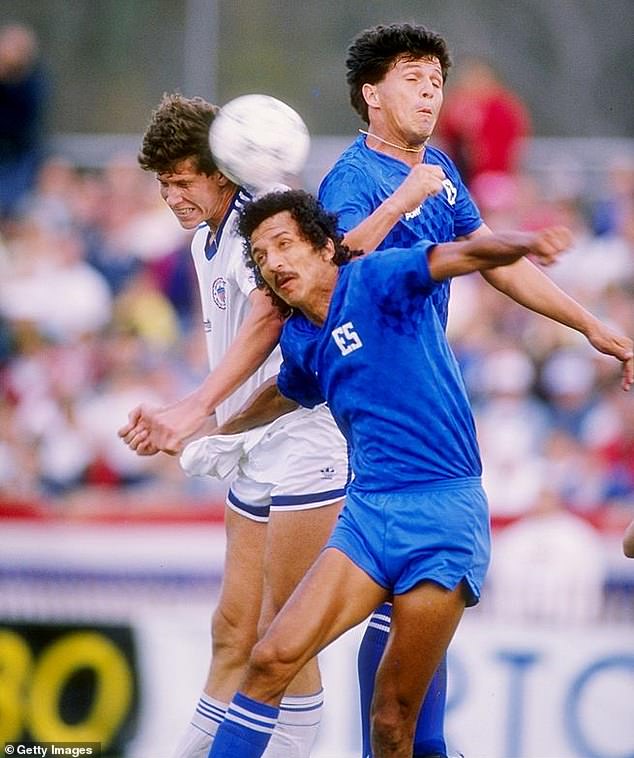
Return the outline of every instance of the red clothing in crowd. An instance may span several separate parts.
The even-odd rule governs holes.
[[[473,69],[451,90],[447,93],[437,130],[444,147],[457,164],[467,182],[486,172],[514,173],[518,168],[523,140],[529,135],[531,126],[528,111],[518,96],[490,77],[486,81]]]

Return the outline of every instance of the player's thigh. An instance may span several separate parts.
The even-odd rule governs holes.
[[[377,683],[374,708],[381,707],[386,701],[417,704],[422,698],[451,640],[464,611],[466,599],[464,588],[461,584],[453,590],[448,590],[433,582],[423,582],[407,593],[394,596],[391,626],[388,642],[377,673]]]
[[[275,611],[279,610],[322,551],[331,533],[342,506],[343,499],[335,503],[305,510],[281,511],[271,510],[267,530],[265,560],[265,591]]]
[[[250,519],[226,507],[225,514],[226,548],[222,587],[216,615],[225,619],[230,625],[240,625],[253,631],[256,629],[262,601],[263,571],[267,524]]]

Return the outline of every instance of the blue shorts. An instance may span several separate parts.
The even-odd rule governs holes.
[[[423,581],[432,581],[452,591],[464,579],[471,596],[466,604],[473,605],[478,602],[490,558],[490,528],[487,498],[477,477],[437,483],[415,492],[391,493],[369,493],[356,491],[353,482],[346,496],[345,504],[327,546],[339,549],[376,582],[395,594],[405,593]]]

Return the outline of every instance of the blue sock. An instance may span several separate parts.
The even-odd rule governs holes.
[[[252,699],[238,692],[229,705],[225,719],[219,727],[214,741],[210,750],[208,758],[261,758],[269,741],[277,720],[279,709]]]
[[[444,656],[431,681],[420,711],[415,732],[413,754],[415,758],[427,756],[446,756],[446,746],[444,738],[444,722],[447,687],[447,660]]]
[[[390,624],[392,606],[388,602],[377,609],[370,619],[359,649],[357,662],[360,692],[363,751],[362,756],[371,756],[370,727],[370,711],[376,673],[387,642]],[[446,755],[444,735],[444,716],[446,697],[446,657],[441,663],[432,680],[421,708],[417,723],[414,742],[414,756]]]

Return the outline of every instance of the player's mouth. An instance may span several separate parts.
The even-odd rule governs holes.
[[[279,273],[275,275],[275,289],[279,291],[283,290],[290,283],[296,278],[294,274],[288,273]]]
[[[174,214],[179,218],[186,218],[196,212],[196,207],[185,207],[183,208],[173,209]]]

